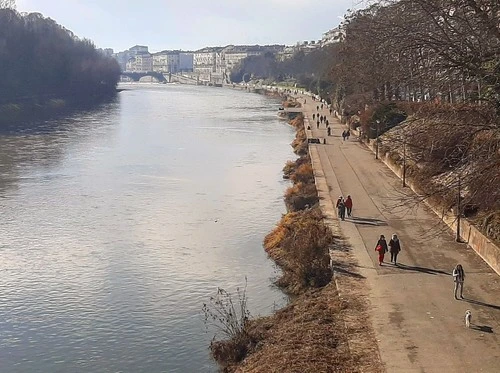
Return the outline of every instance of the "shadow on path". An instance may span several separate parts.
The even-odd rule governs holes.
[[[471,325],[471,329],[487,333],[493,333],[493,328],[489,326],[483,325]]]
[[[498,310],[500,310],[500,306],[498,305],[490,304],[486,303],[476,300],[465,298],[463,298],[463,300],[471,304],[480,305],[478,306],[483,306],[491,308]]]
[[[451,277],[451,273],[443,270],[429,268],[416,266],[411,266],[399,263],[397,263],[399,264],[393,268],[397,268],[405,270],[420,272],[435,275],[450,275]]]
[[[332,263],[331,267],[334,273],[339,274],[345,275],[349,277],[352,277],[360,279],[365,279],[365,276],[362,275],[349,269],[338,265],[338,263]]]
[[[369,218],[355,217],[346,217],[346,221],[351,221],[356,224],[366,225],[377,226],[386,226],[389,224],[388,223],[382,220]]]

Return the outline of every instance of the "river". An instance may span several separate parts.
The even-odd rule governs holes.
[[[289,145],[294,135],[293,129],[275,116],[280,102],[260,95],[229,89],[175,85],[131,84],[112,102],[97,109],[50,121],[31,123],[0,129],[0,371],[12,373],[100,372],[214,372],[218,369],[209,356],[208,348],[213,332],[205,333],[202,306],[221,287],[232,292],[246,283],[251,315],[267,315],[286,302],[284,295],[271,285],[277,271],[262,249],[262,241],[284,212],[283,193],[289,184],[282,179],[282,168],[287,160],[295,158]]]

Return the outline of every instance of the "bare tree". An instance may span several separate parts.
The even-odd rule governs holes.
[[[16,9],[16,5],[15,0],[0,0],[0,9],[5,8],[12,9]]]

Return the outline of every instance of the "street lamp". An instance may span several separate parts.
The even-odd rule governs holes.
[[[403,157],[402,176],[402,186],[405,187],[406,187],[406,137],[407,136],[403,135]]]
[[[456,238],[456,242],[461,242],[460,232],[461,216],[461,209],[462,211],[461,202],[461,176],[459,173],[458,178],[458,184],[457,203],[457,221]]]

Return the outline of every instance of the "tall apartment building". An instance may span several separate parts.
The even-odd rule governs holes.
[[[221,47],[207,47],[194,52],[193,59],[193,72],[198,73],[198,78],[202,81],[211,81],[213,74],[217,72],[217,60],[219,59],[220,64],[220,53],[223,48]]]

